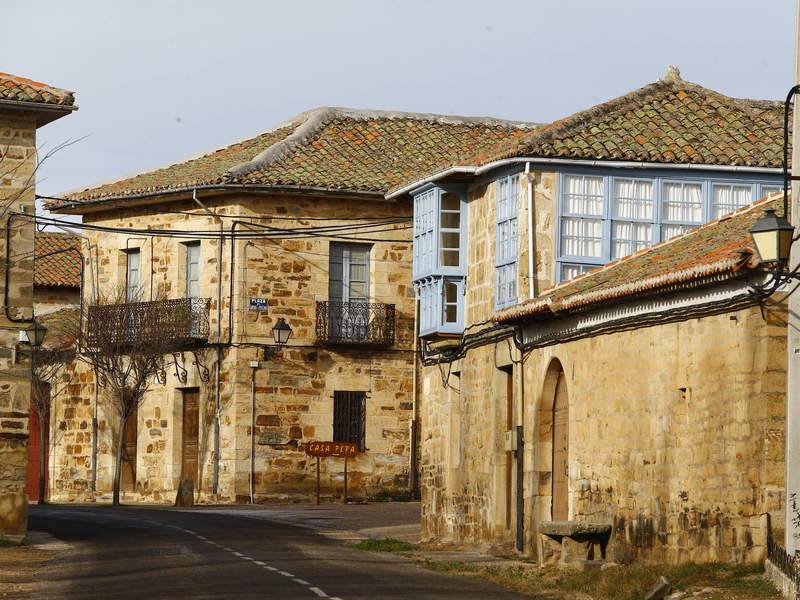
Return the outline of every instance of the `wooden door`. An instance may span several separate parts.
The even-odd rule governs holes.
[[[29,435],[27,449],[27,464],[26,493],[29,502],[38,502],[39,498],[40,446],[40,428],[44,426],[44,461],[45,489],[47,489],[47,485],[49,449],[49,429],[47,421],[43,425],[40,421],[38,412],[35,407],[32,399],[29,414]],[[44,388],[45,393],[49,393],[49,387]]]
[[[569,419],[567,386],[563,370],[559,375],[557,382],[553,410],[553,455],[552,500],[552,517],[554,521],[568,520],[568,491],[569,487],[568,468],[568,441],[569,437],[568,430]]]
[[[121,465],[122,469],[120,491],[131,492],[135,491],[136,477],[137,449],[138,427],[138,409],[134,409],[126,422],[123,434],[123,453]]]
[[[181,480],[190,479],[197,486],[198,462],[199,414],[199,389],[183,390],[182,445],[182,461]]]

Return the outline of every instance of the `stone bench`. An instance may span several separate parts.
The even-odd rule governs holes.
[[[606,549],[612,533],[612,525],[603,523],[597,523],[573,521],[550,521],[539,524],[539,533],[546,538],[555,542],[559,547],[558,555],[561,564],[581,564],[585,566],[591,566],[586,563],[600,563],[606,559]],[[595,545],[599,546],[601,556],[599,561],[595,561]]]

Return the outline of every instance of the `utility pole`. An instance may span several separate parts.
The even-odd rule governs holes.
[[[785,548],[791,556],[800,548],[800,528],[795,520],[796,510],[800,510],[800,293],[789,296],[788,337],[787,342],[788,356],[786,426],[786,521]],[[792,122],[793,126],[792,137],[791,173],[794,176],[800,175],[800,111],[798,111],[798,97],[795,98]],[[800,231],[800,183],[792,179],[791,192],[791,221],[796,231]],[[795,59],[793,84],[800,83],[800,0],[796,6]],[[794,243],[790,258],[790,269],[795,268],[800,262],[800,244]]]

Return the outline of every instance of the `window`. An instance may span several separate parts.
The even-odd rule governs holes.
[[[498,309],[513,304],[517,301],[518,226],[519,184],[519,175],[514,175],[497,180],[496,229],[496,245],[495,294],[495,304]]]
[[[563,214],[561,222],[561,255],[568,256],[594,258],[602,258],[604,199],[605,194],[603,177],[567,175],[564,179]]]
[[[136,249],[131,249],[126,252],[126,302],[133,302],[139,300],[140,290],[140,271],[141,255],[140,251],[137,247]]]
[[[360,452],[365,450],[366,396],[366,392],[360,391],[334,391],[333,430],[333,442],[350,442],[358,444]]]
[[[461,195],[453,192],[442,191],[440,201],[440,218],[439,222],[440,238],[439,250],[440,254],[439,263],[442,267],[459,267],[461,254]]]
[[[614,178],[613,187],[613,218],[611,235],[612,239],[611,258],[618,259],[634,253],[652,243],[652,227],[654,212],[654,188],[653,181],[636,179]]]
[[[770,185],[762,184],[760,187],[760,191],[758,195],[759,198],[763,198],[777,193],[783,194],[783,185]]]
[[[186,284],[186,298],[198,298],[200,295],[200,242],[186,243],[186,266],[185,270]]]
[[[437,190],[433,188],[416,196],[414,200],[414,233],[413,250],[414,270],[415,274],[426,274],[432,272],[435,267],[435,245],[436,213]]]
[[[686,232],[703,222],[703,188],[702,183],[697,183],[670,181],[663,182],[662,200],[662,239],[666,240]]]
[[[726,185],[714,184],[712,195],[712,218],[716,219],[737,209],[749,205],[753,200],[753,191],[751,185]]]
[[[556,249],[556,277],[558,281],[565,281],[593,268],[638,252],[651,244],[681,235],[700,225],[751,203],[755,200],[782,189],[777,178],[761,181],[746,181],[734,175],[721,174],[719,180],[695,173],[680,175],[676,172],[623,170],[616,169],[601,175],[594,172],[561,174],[559,181],[559,216]],[[650,173],[646,178],[638,173]]]
[[[329,256],[329,300],[339,302],[367,302],[369,298],[369,261],[371,246],[362,244],[352,244],[331,242]]]
[[[464,188],[456,186],[432,186],[414,194],[414,220],[413,275],[420,305],[420,334],[427,335],[434,333],[460,333],[463,329],[463,307],[464,277],[466,273],[466,198]]]
[[[560,281],[567,281],[574,278],[595,268],[595,265],[567,264],[562,264],[560,274],[561,276]]]

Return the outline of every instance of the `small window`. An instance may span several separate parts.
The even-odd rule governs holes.
[[[443,291],[442,304],[443,308],[442,323],[446,325],[456,325],[459,321],[459,300],[461,293],[460,286],[460,282],[455,280],[445,279],[443,282]]]
[[[613,185],[613,211],[611,259],[618,259],[631,254],[648,246],[652,241],[654,209],[654,188],[653,181],[636,179],[614,178]]]
[[[363,452],[365,447],[366,401],[366,392],[360,391],[334,391],[333,442],[350,442],[358,444],[359,450]]]
[[[694,224],[700,224],[702,220],[703,204],[702,184],[695,183],[672,182],[668,181],[663,184],[663,221]]]
[[[133,302],[139,299],[140,291],[140,277],[141,255],[139,248],[126,251],[126,302]]]
[[[191,298],[198,298],[200,295],[200,251],[201,247],[199,242],[186,243],[186,297]]]
[[[773,195],[778,193],[783,194],[783,186],[771,185],[763,185],[762,183],[759,198],[762,198]]]
[[[753,200],[752,185],[727,185],[713,184],[712,207],[712,218],[716,219],[737,209],[749,205]]]
[[[440,204],[440,267],[460,267],[461,232],[461,196],[457,193],[442,190]]]
[[[517,300],[517,289],[518,229],[519,175],[514,175],[497,180],[496,231],[495,307],[500,308],[514,304]]]
[[[564,177],[563,215],[561,225],[561,254],[565,256],[592,258],[602,258],[604,200],[605,190],[603,177],[569,175]]]
[[[567,281],[591,270],[596,267],[596,265],[574,264],[561,264],[561,281]]]
[[[413,246],[414,274],[421,275],[434,271],[435,255],[436,201],[436,189],[431,189],[414,197],[414,242]]]

